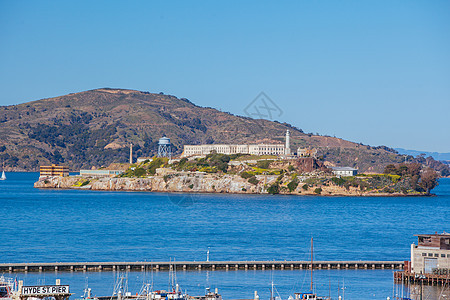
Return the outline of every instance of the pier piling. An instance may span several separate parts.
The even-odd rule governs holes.
[[[235,270],[247,270],[251,268],[254,270],[302,270],[311,268],[311,262],[303,261],[237,261],[191,262],[187,261],[181,262],[159,262],[156,264],[146,261],[144,262],[87,262],[80,263],[76,262],[70,263],[0,263],[0,272],[44,272],[53,271],[62,272],[66,271],[75,272],[80,271],[84,272],[91,271],[117,271],[121,270],[134,271],[142,271],[148,268],[152,268],[157,271],[171,270],[176,267],[185,271],[192,270],[228,270],[231,268]],[[317,261],[312,264],[312,269],[373,269],[371,270],[380,269],[403,269],[404,261]]]

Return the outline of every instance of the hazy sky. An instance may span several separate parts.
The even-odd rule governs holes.
[[[164,1],[0,1],[0,105],[9,105],[102,87],[126,88],[170,94],[186,98],[199,105],[213,107],[244,116],[244,110],[260,92],[265,92],[283,112],[272,118],[290,123],[308,132],[331,135],[366,144],[430,151],[450,152],[450,1]]]

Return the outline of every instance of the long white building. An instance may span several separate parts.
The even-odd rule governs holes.
[[[193,156],[198,155],[207,155],[214,151],[218,153],[225,154],[238,154],[238,153],[254,155],[275,155],[279,156],[284,155],[290,155],[289,138],[289,129],[286,133],[286,145],[280,144],[263,144],[265,143],[257,144],[215,144],[193,145],[184,145],[184,149],[181,157]]]

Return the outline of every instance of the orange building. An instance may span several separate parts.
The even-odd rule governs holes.
[[[65,176],[69,176],[69,168],[66,166],[61,166],[53,164],[50,166],[40,166],[40,176],[59,176],[63,177]]]

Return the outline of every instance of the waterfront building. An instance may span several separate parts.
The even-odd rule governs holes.
[[[65,176],[69,176],[69,168],[66,166],[62,166],[54,164],[50,165],[52,166],[40,166],[40,176],[59,176],[63,177]]]
[[[125,171],[121,170],[111,170],[101,169],[99,170],[80,170],[80,176],[87,177],[114,177],[123,173]]]
[[[444,233],[440,234],[424,234],[416,235],[418,238],[418,245],[412,244],[411,247],[411,273],[424,273],[428,274],[437,273],[441,270],[448,273],[450,270],[450,233]]]
[[[357,175],[358,170],[354,168],[348,167],[331,167],[332,171],[333,174],[337,176],[353,176]]]

